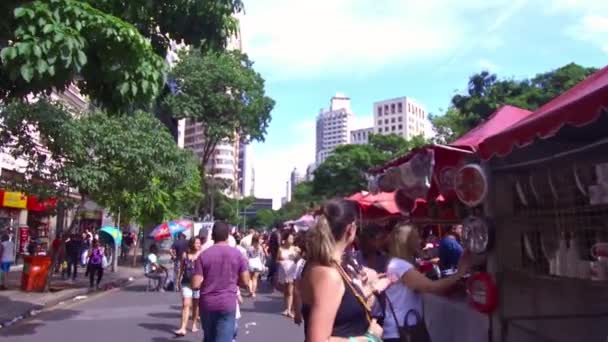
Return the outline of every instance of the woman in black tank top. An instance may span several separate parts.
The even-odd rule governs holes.
[[[364,336],[367,332],[370,324],[367,319],[368,315],[364,306],[360,303],[352,289],[348,285],[344,279],[343,281],[345,290],[335,315],[331,336],[334,337],[338,337],[347,338],[355,336]],[[302,307],[302,314],[304,322],[305,331],[308,331],[308,322],[310,318],[311,305],[303,304]]]
[[[363,296],[339,264],[346,248],[354,241],[356,234],[355,220],[358,214],[358,207],[354,202],[345,200],[336,200],[328,203],[323,207],[323,213],[318,219],[317,225],[307,233],[307,262],[301,279],[302,315],[304,320],[306,337],[306,342],[347,341],[381,341],[382,329],[371,317]]]

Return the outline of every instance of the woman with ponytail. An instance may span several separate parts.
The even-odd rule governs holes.
[[[381,341],[382,329],[371,317],[369,308],[367,304],[369,298],[354,283],[341,264],[345,250],[352,244],[355,239],[357,230],[355,222],[358,214],[358,207],[354,202],[343,200],[334,200],[325,205],[315,227],[307,233],[307,262],[302,275],[301,287],[302,314],[304,321],[307,342],[346,341]],[[387,278],[381,277],[370,281],[375,295],[385,290],[392,282]]]

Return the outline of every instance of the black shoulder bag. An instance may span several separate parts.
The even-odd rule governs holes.
[[[400,326],[392,304],[389,298],[388,294],[385,295],[388,305],[397,326],[399,334],[399,340],[402,342],[432,342],[429,334],[424,320],[420,313],[414,309],[411,309],[405,314],[403,326]],[[415,324],[411,325],[408,324],[409,320],[408,319],[410,315],[414,315],[416,322]]]

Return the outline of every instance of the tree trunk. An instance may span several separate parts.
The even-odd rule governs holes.
[[[85,200],[84,196],[81,195],[81,199],[78,206],[77,206],[75,214],[67,230],[64,230],[64,233],[61,244],[58,250],[52,252],[51,257],[51,264],[46,279],[44,288],[43,292],[47,292],[50,290],[52,281],[52,276],[59,260],[57,251],[65,249],[65,244],[67,239],[72,233],[78,221],[79,216],[81,211],[84,206]]]
[[[134,238],[133,253],[133,260],[132,264],[134,268],[135,267],[137,266],[137,255],[138,243],[140,243],[139,238],[141,231],[142,227],[139,223],[138,225],[137,236],[135,240]]]

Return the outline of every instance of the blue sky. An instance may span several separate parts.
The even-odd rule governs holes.
[[[330,97],[338,91],[351,97],[357,127],[371,125],[372,102],[399,96],[413,97],[424,105],[429,112],[438,114],[447,107],[454,92],[465,90],[468,76],[485,69],[497,73],[499,77],[527,77],[573,62],[588,66],[602,67],[608,63],[608,1],[602,0],[275,0],[245,0],[246,13],[240,21],[245,50],[255,62],[255,68],[266,78],[268,94],[277,101],[265,144],[254,144],[253,160],[256,176],[256,196],[274,198],[277,205],[285,192],[285,184],[293,167],[303,171],[314,159],[314,120],[320,108],[328,106]]]

